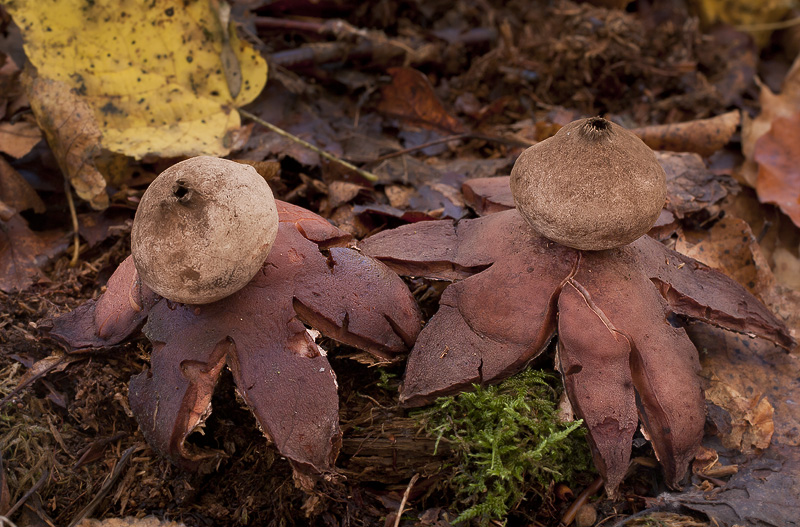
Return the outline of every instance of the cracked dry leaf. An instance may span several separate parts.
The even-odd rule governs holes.
[[[166,157],[228,154],[234,134],[240,127],[240,118],[235,108],[252,101],[266,84],[267,68],[265,60],[248,44],[242,41],[230,30],[229,41],[239,63],[242,80],[239,96],[233,97],[228,86],[222,54],[228,32],[223,30],[219,18],[210,1],[147,0],[97,1],[65,0],[46,4],[33,0],[9,0],[4,5],[22,31],[27,56],[41,79],[64,84],[91,107],[92,116],[101,135],[100,146],[110,151],[140,158],[147,155]]]
[[[797,447],[775,446],[760,455],[752,456],[740,463],[738,470],[723,487],[710,487],[694,486],[679,494],[664,493],[649,502],[655,511],[678,507],[701,513],[708,517],[710,522],[702,524],[724,527],[797,527],[800,523],[800,457]]]
[[[106,180],[97,168],[100,146],[101,135],[91,109],[86,101],[80,97],[65,83],[26,74],[24,80],[29,94],[31,107],[57,160],[62,173],[69,180],[78,196],[87,201],[96,209],[105,209],[109,203],[109,198],[106,192]]]
[[[408,225],[374,235],[361,243],[362,251],[386,263],[399,274],[454,281],[441,295],[439,310],[421,332],[410,355],[401,391],[401,401],[410,406],[426,405],[437,397],[469,389],[470,385],[496,383],[521,370],[544,350],[557,329],[559,336],[557,360],[571,404],[587,425],[596,466],[605,479],[607,491],[614,495],[627,470],[632,438],[640,420],[666,473],[667,484],[677,486],[702,437],[705,415],[697,352],[683,329],[670,324],[673,314],[760,336],[785,348],[795,345],[783,324],[753,296],[733,280],[644,236],[624,247],[602,251],[577,251],[542,238],[527,225],[515,208],[455,224],[447,220]]]
[[[419,310],[404,282],[381,263],[348,247],[350,237],[316,214],[288,203],[277,202],[280,223],[277,239],[260,272],[243,289],[216,302],[202,305],[175,304],[160,298],[139,282],[131,257],[117,268],[103,295],[52,321],[51,335],[76,350],[107,347],[127,338],[147,319],[144,331],[153,344],[150,369],[130,380],[129,402],[147,441],[157,450],[184,468],[195,468],[217,458],[214,452],[196,450],[184,441],[209,416],[212,393],[223,368],[229,367],[241,397],[252,410],[264,433],[293,465],[298,482],[308,489],[313,483],[313,475],[330,474],[341,443],[336,378],[325,355],[306,328],[305,323],[339,341],[362,349],[384,359],[391,359],[411,346],[422,324]]]

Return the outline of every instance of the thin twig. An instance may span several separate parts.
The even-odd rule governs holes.
[[[503,144],[514,147],[519,147],[528,148],[530,144],[516,140],[498,136],[492,136],[476,133],[469,132],[459,134],[449,135],[417,145],[383,155],[376,158],[366,165],[373,165],[392,158],[428,148],[428,147],[457,140],[468,139],[475,139]]]
[[[381,156],[369,162],[369,164],[376,164],[386,160],[406,154],[425,149],[426,148],[451,141],[463,139],[470,137],[471,134],[467,133],[462,133],[443,137],[418,145],[393,152]]]
[[[797,25],[800,25],[800,17],[796,17],[791,19],[775,22],[767,23],[747,24],[735,26],[735,29],[748,32],[771,31],[791,28]]]
[[[69,265],[74,268],[78,264],[79,258],[80,241],[79,236],[79,224],[76,209],[72,195],[71,186],[68,179],[64,177],[65,192],[73,226],[74,236],[73,245],[74,243],[73,255]]]
[[[140,445],[134,445],[123,452],[121,457],[114,468],[111,474],[103,484],[99,491],[86,507],[79,512],[69,525],[69,527],[74,527],[93,512],[99,505],[111,489],[122,473],[134,451],[138,449]]]
[[[245,117],[267,128],[272,131],[297,143],[315,152],[330,161],[334,162],[354,171],[367,180],[373,182],[378,182],[378,176],[372,173],[359,168],[354,165],[318,148],[310,143],[272,124],[243,109],[239,109],[239,113]]]
[[[32,487],[9,509],[5,516],[6,518],[10,518],[31,496],[41,488],[49,477],[49,470],[45,469],[42,475]]]
[[[402,515],[408,500],[411,491],[413,486],[419,478],[419,474],[417,472],[411,479],[405,491],[398,509],[396,519],[395,517],[394,527],[399,527]]]
[[[601,477],[597,477],[587,488],[582,491],[562,516],[560,524],[568,526],[574,521],[576,513],[581,506],[585,504],[589,497],[590,497],[599,491],[603,486],[604,481]]]

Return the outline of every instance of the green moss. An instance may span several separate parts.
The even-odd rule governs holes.
[[[474,391],[438,399],[431,407],[416,414],[427,431],[437,438],[437,446],[442,439],[449,441],[456,456],[454,475],[449,481],[463,509],[455,522],[478,518],[483,525],[492,519],[502,519],[528,493],[544,494],[552,481],[570,482],[576,474],[590,468],[590,455],[582,422],[562,423],[557,418],[557,393],[550,383],[558,384],[558,380],[551,374],[535,370],[527,370],[496,386],[482,387],[476,385]]]

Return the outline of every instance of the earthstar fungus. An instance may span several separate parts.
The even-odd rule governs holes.
[[[702,439],[705,415],[697,351],[682,328],[674,326],[675,315],[764,338],[787,349],[795,345],[784,324],[741,286],[723,274],[671,250],[644,234],[659,214],[647,207],[647,221],[630,220],[634,227],[620,234],[615,223],[596,222],[609,228],[598,234],[606,250],[581,250],[560,244],[540,234],[527,220],[530,211],[509,210],[462,222],[434,221],[407,225],[375,235],[361,242],[362,251],[382,261],[400,274],[454,281],[441,295],[439,310],[422,330],[410,355],[399,398],[408,406],[426,405],[437,397],[469,389],[473,384],[495,383],[524,369],[558,333],[557,361],[571,405],[587,425],[595,464],[604,479],[608,494],[615,496],[628,468],[633,436],[639,423],[652,443],[670,486],[677,487]],[[618,136],[630,133],[595,117],[566,126],[562,132],[587,126],[615,132],[602,139],[611,153],[601,154],[606,166],[591,161],[592,172],[583,171],[572,158],[560,175],[577,179],[570,185],[556,185],[569,194],[574,187],[595,189],[585,178],[592,177],[614,181],[616,167],[630,165]],[[517,193],[542,182],[521,180],[542,174],[537,167],[514,167],[511,186]],[[520,156],[522,160],[540,157],[537,148],[558,152],[561,132]],[[576,205],[570,199],[588,199],[587,206],[596,207],[594,193],[577,196],[550,196],[552,204]],[[649,201],[663,206],[663,192],[656,183]],[[524,210],[531,197],[515,195],[515,200]],[[558,170],[558,160],[550,158],[551,170]],[[596,170],[612,171],[597,176]]]
[[[142,281],[158,294],[175,302],[202,304],[221,299],[244,287],[260,269],[274,242],[278,228],[278,216],[272,192],[268,184],[251,166],[209,156],[199,156],[178,163],[165,170],[152,182],[143,195],[136,212],[131,235],[131,250],[137,271]]]
[[[419,310],[404,282],[385,265],[351,248],[352,238],[309,210],[279,201],[274,204],[279,222],[272,247],[253,277],[241,289],[221,299],[201,305],[175,302],[159,296],[141,280],[132,256],[123,261],[109,280],[105,294],[52,321],[51,335],[77,352],[113,346],[136,332],[146,319],[143,331],[153,344],[150,369],[132,378],[129,393],[130,405],[147,440],[154,448],[184,468],[193,469],[216,458],[216,453],[188,446],[185,439],[205,421],[211,411],[210,401],[217,381],[224,367],[230,368],[237,390],[254,414],[263,432],[292,464],[299,483],[308,489],[318,474],[330,474],[341,443],[336,377],[305,323],[338,340],[388,360],[411,347],[422,325]]]

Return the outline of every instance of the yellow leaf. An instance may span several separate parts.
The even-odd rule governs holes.
[[[744,27],[757,25],[780,21],[792,8],[797,6],[797,0],[692,0],[700,16],[706,26],[710,26],[721,23]],[[758,30],[750,32],[759,48],[766,46],[771,34],[771,30]]]
[[[229,153],[232,135],[241,126],[236,108],[253,100],[266,84],[267,63],[250,45],[238,39],[234,31],[230,32],[229,43],[240,66],[242,82],[237,98],[232,97],[228,87],[222,55],[227,35],[210,0],[60,0],[44,2],[40,0],[8,0],[5,6],[22,30],[26,54],[41,78],[51,79],[69,87],[90,106],[101,135],[100,144],[105,149],[139,158],[148,155],[171,157],[203,154],[222,155]]]

